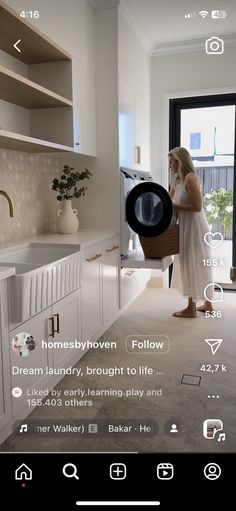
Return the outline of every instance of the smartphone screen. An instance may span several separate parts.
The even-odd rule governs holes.
[[[204,503],[222,510],[231,486],[236,447],[235,415],[236,243],[236,90],[235,86],[236,4],[231,0],[216,5],[212,0],[203,2],[136,0],[5,0],[0,2],[0,209],[0,452],[2,485],[12,487],[6,494],[9,503],[30,507],[36,502],[64,505],[68,508],[151,508],[169,509],[174,505],[189,510],[193,496],[199,509]]]

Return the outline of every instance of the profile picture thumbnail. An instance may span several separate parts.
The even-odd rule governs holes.
[[[14,352],[17,356],[24,357],[28,356],[31,352],[35,350],[36,344],[36,343],[32,335],[28,333],[24,332],[20,332],[20,333],[14,336],[12,340],[12,348]]]

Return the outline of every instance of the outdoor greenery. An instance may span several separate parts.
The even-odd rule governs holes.
[[[211,190],[210,192],[206,193],[203,199],[204,208],[209,225],[210,223],[215,229],[218,222],[222,225],[222,233],[225,240],[232,222],[233,204],[233,192],[224,188],[221,188],[217,190]]]
[[[88,188],[84,186],[80,187],[77,187],[77,183],[85,179],[89,179],[92,174],[87,168],[81,172],[76,171],[73,167],[69,167],[68,165],[64,165],[63,173],[60,178],[53,178],[52,189],[53,190],[58,192],[57,199],[59,201],[72,199],[73,197],[78,198],[82,195],[84,196],[87,189]]]

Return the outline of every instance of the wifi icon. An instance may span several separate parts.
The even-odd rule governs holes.
[[[208,11],[204,10],[200,11],[199,10],[199,15],[203,18],[208,17],[206,16],[210,13]]]

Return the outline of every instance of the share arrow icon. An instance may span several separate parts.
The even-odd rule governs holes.
[[[215,354],[223,341],[223,339],[205,339],[205,342],[209,345],[211,349],[212,355],[216,355]]]

